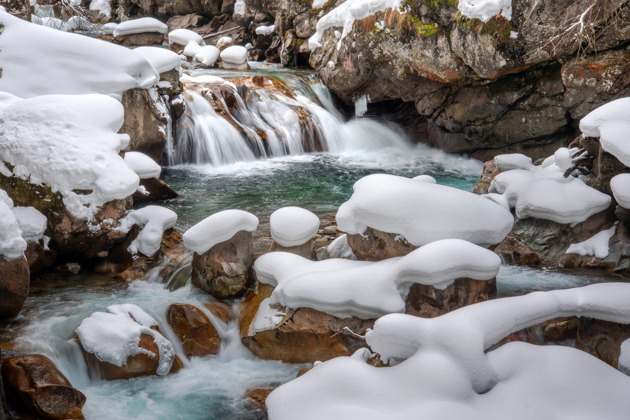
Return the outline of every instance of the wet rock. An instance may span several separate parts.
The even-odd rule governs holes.
[[[232,308],[225,303],[218,301],[208,301],[204,305],[209,311],[223,322],[227,324],[232,320]]]
[[[145,179],[140,179],[140,186],[145,188],[146,193],[137,192],[133,194],[134,203],[159,200],[166,200],[178,197],[178,193],[163,181],[158,178],[149,178]]]
[[[540,257],[526,245],[512,234],[508,234],[508,236],[499,244],[493,250],[501,257],[502,261],[508,264],[523,265],[527,266],[530,265],[534,265],[540,262]]]
[[[438,289],[432,286],[418,284],[414,284],[411,288],[406,300],[406,309],[405,313],[416,316],[427,318],[436,317],[451,311],[468,305],[485,301],[492,297],[496,296],[496,279],[485,281],[480,281],[467,278],[460,278],[443,290]]]
[[[273,290],[270,285],[258,284],[255,290],[249,292],[242,305],[239,315],[239,325],[243,344],[261,359],[270,360],[280,360],[290,363],[312,363],[316,361],[325,361],[338,356],[348,356],[364,346],[364,342],[349,334],[343,333],[346,326],[355,333],[363,335],[367,329],[373,326],[374,320],[361,320],[357,318],[340,319],[328,314],[307,308],[303,308],[295,310],[287,308],[286,313],[278,323],[272,328],[255,332],[249,330],[262,301],[270,296]]]
[[[253,402],[257,406],[260,408],[265,408],[265,404],[266,400],[269,395],[274,389],[260,388],[261,389],[253,389],[247,393],[247,398]]]
[[[118,366],[108,362],[99,360],[95,354],[88,352],[80,346],[81,350],[91,372],[96,372],[100,378],[107,380],[113,380],[126,379],[143,376],[148,376],[155,375],[157,371],[159,363],[159,351],[157,346],[154,341],[153,337],[147,334],[141,334],[138,346],[151,354],[142,353],[130,356],[122,366]],[[175,373],[183,367],[181,360],[176,356],[169,373]]]
[[[113,43],[125,46],[142,46],[161,45],[164,40],[164,34],[157,32],[145,32],[142,33],[123,35],[114,36],[112,40]]]
[[[576,341],[576,348],[583,350],[602,360],[617,369],[621,343],[630,337],[630,325],[592,319],[584,317],[580,317],[578,331]]]
[[[496,166],[493,159],[484,162],[483,169],[480,180],[474,188],[472,192],[479,195],[488,194],[491,183],[495,176],[499,174],[500,170]]]
[[[348,243],[352,249],[358,260],[371,261],[379,261],[390,258],[402,256],[406,255],[418,248],[406,241],[406,239],[400,235],[393,233],[384,232],[368,227],[362,235],[358,234],[348,235]]]
[[[312,259],[312,255],[313,251],[314,241],[310,240],[304,244],[296,246],[285,247],[274,242],[270,248],[268,252],[287,252],[296,254],[308,259]]]
[[[214,246],[202,255],[194,253],[192,263],[192,281],[193,285],[209,293],[218,299],[231,298],[241,296],[245,291],[248,284],[248,271],[253,259],[252,232],[240,231],[230,239]]]
[[[25,302],[28,295],[30,280],[30,273],[28,264],[26,258],[23,257],[11,260],[8,260],[0,255],[0,318],[11,318],[17,316],[21,310]]]
[[[205,314],[195,307],[188,304],[175,303],[170,305],[166,311],[166,320],[167,322],[181,342],[185,353],[188,357],[195,356],[200,357],[218,353],[221,346],[221,340],[218,333]]]
[[[27,355],[2,359],[2,383],[4,392],[7,396],[6,407],[12,418],[20,418],[24,415],[33,415],[45,419],[83,419],[82,408],[86,400],[86,396],[73,387],[67,379],[57,368],[51,360],[42,355]]]

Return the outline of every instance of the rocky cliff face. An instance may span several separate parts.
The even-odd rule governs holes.
[[[318,70],[326,85],[348,104],[358,96],[368,94],[372,102],[395,100],[414,103],[427,128],[427,137],[421,140],[449,151],[472,154],[480,158],[490,157],[500,151],[525,151],[530,154],[543,155],[575,135],[576,122],[588,112],[607,101],[630,94],[630,79],[627,72],[630,35],[630,2],[621,0],[540,0],[534,1],[512,0],[512,20],[498,15],[484,22],[462,16],[457,7],[457,0],[406,0],[398,10],[389,9],[354,22],[348,34],[342,38],[339,26],[324,30],[318,47],[311,51],[310,65]],[[335,4],[322,11],[329,13]]]

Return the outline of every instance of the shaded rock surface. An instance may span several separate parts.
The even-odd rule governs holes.
[[[0,256],[0,318],[11,318],[17,316],[21,310],[25,302],[28,295],[30,280],[30,273],[27,261],[24,257],[12,260],[8,260]]]
[[[418,248],[408,242],[405,238],[400,235],[381,231],[368,227],[363,234],[357,234],[347,235],[348,243],[358,260],[373,261],[380,261],[385,259],[407,255]]]
[[[217,354],[221,346],[221,340],[217,331],[205,314],[197,308],[189,304],[174,303],[167,308],[166,315],[166,320],[169,325],[182,344],[183,349],[187,356],[196,356],[201,357],[212,354]]]
[[[576,338],[576,347],[587,352],[600,359],[612,366],[618,369],[618,363],[621,343],[630,337],[630,325],[616,323],[581,317]]]
[[[12,418],[19,418],[23,415],[46,419],[83,419],[82,408],[86,400],[85,395],[73,387],[67,379],[57,368],[51,360],[45,356],[35,354],[2,359],[2,386],[4,393],[8,397],[5,401],[5,407]]]

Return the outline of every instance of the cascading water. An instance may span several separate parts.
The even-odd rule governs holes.
[[[320,83],[293,77],[294,89],[276,78],[264,76],[242,77],[229,81],[215,77],[200,76],[185,78],[187,112],[177,125],[175,146],[167,151],[169,164],[209,164],[217,166],[261,158],[288,156],[321,151],[336,153],[366,150],[378,150],[388,148],[411,149],[410,140],[387,124],[366,118],[357,118],[346,121],[334,107],[329,91]]]

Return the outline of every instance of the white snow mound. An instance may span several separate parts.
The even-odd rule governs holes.
[[[259,223],[258,217],[248,212],[234,209],[229,209],[213,214],[195,225],[185,232],[183,236],[184,245],[187,249],[200,255],[206,252],[219,243],[227,241],[240,231],[246,231],[251,232],[255,231]]]
[[[148,257],[155,255],[159,250],[163,235],[166,230],[175,227],[177,220],[177,214],[171,210],[160,206],[150,205],[140,209],[131,211],[125,218],[121,219],[119,229],[127,234],[133,225],[137,225],[142,228],[136,239],[131,243],[128,249],[133,255],[139,252]]]
[[[630,142],[628,138],[630,131],[630,97],[618,99],[603,105],[586,115],[580,122],[580,129],[583,133],[583,137],[599,137],[603,150],[613,155],[626,166],[630,167]]]
[[[286,247],[298,246],[307,243],[318,231],[320,224],[319,218],[311,212],[305,209],[298,207],[284,207],[273,212],[270,217],[270,223],[271,235],[274,241],[280,245]]]

